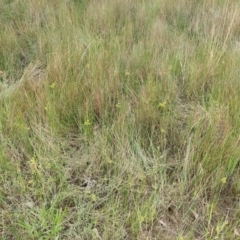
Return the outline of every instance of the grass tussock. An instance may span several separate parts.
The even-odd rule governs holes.
[[[239,80],[240,46],[239,38],[240,8],[238,1],[174,1],[170,0],[138,1],[134,0],[100,1],[94,0],[88,1],[2,0],[0,6],[0,115],[0,239],[192,239],[238,239],[240,230],[239,180],[240,142],[240,84]]]

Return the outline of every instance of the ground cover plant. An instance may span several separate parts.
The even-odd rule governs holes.
[[[240,239],[239,171],[240,151],[240,8],[239,0],[151,0],[117,0],[113,1],[95,0],[20,0],[1,0],[0,5],[0,204],[0,239],[6,240],[17,239],[67,239],[71,240],[106,239],[182,239]]]

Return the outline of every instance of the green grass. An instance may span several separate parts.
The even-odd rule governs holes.
[[[237,0],[188,1],[158,0],[149,1],[125,0],[108,1],[98,0],[69,1],[21,0],[1,0],[0,5],[0,191],[0,239],[6,240],[17,239],[50,239],[105,239],[140,239],[199,239],[238,239],[240,230],[239,180],[240,144],[240,83],[239,79],[240,49],[239,44],[240,6]]]

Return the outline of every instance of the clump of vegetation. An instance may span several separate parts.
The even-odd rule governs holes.
[[[0,147],[0,239],[6,239],[164,239],[230,239],[239,238],[240,232],[239,180],[240,142],[240,86],[239,75],[240,53],[239,31],[240,19],[240,6],[237,0],[227,1],[215,0],[211,1],[163,0],[146,1],[128,0],[105,1],[101,0],[82,1],[2,0],[0,4]]]

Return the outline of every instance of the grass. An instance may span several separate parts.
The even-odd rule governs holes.
[[[237,0],[188,1],[158,0],[151,1],[121,0],[112,1],[86,0],[81,1],[3,0],[0,4],[0,118],[0,238],[4,240],[16,239],[140,239],[210,239],[238,239],[240,230],[239,180],[240,142],[240,88],[239,75],[240,53],[239,42],[240,6]]]

